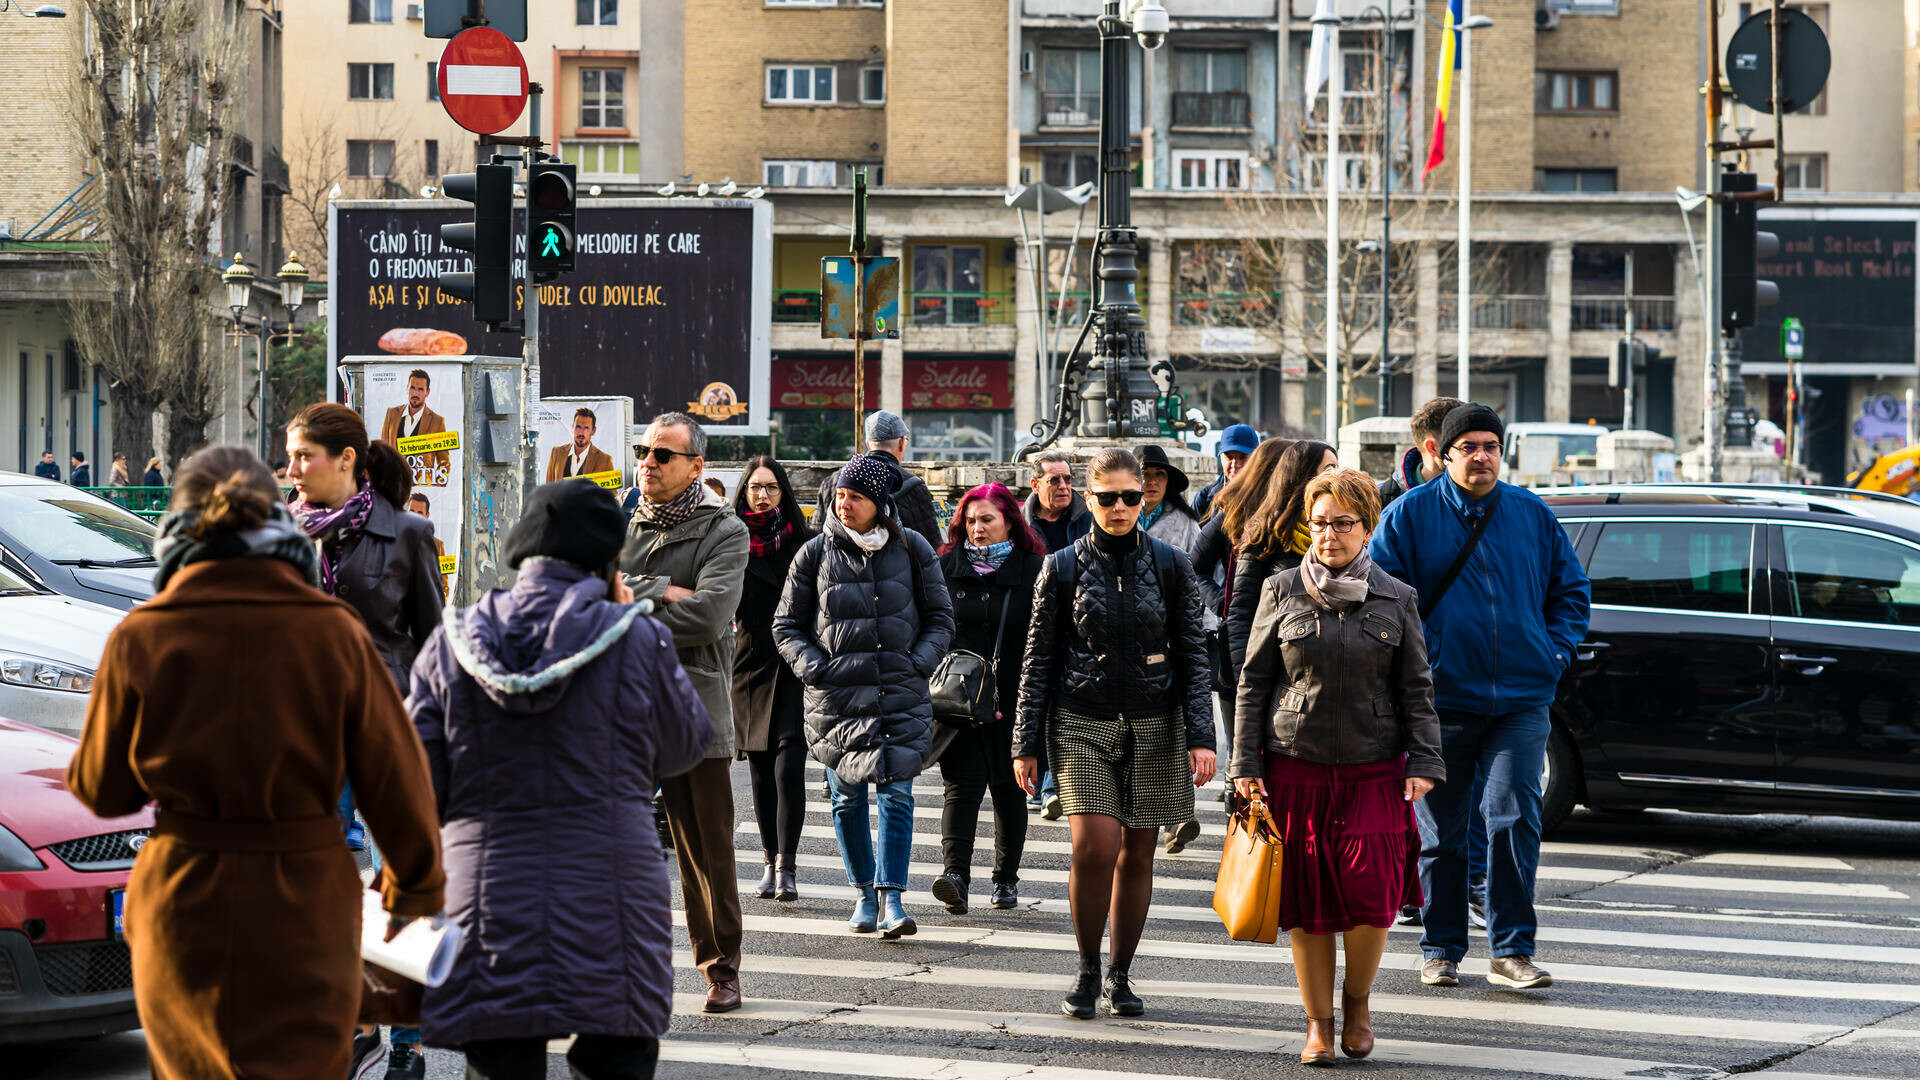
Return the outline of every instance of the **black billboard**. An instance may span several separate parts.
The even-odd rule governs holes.
[[[1805,362],[1814,367],[1822,363],[1914,364],[1916,222],[1912,219],[1817,219],[1779,216],[1762,210],[1759,227],[1780,237],[1782,251],[1758,264],[1758,277],[1775,282],[1781,291],[1778,305],[1758,309],[1757,325],[1744,334],[1744,362],[1785,362],[1779,350],[1781,321],[1788,317],[1800,318],[1806,334]]]
[[[692,412],[715,434],[763,434],[767,432],[771,296],[771,205],[755,200],[631,200],[583,201],[577,218],[577,270],[540,286],[540,395],[562,397],[630,396],[639,419],[672,410]],[[441,246],[438,226],[470,218],[470,207],[445,200],[339,201],[332,205],[329,245],[330,364],[345,356],[521,355],[520,335],[488,332],[471,318],[469,305],[436,287],[440,272],[471,270],[471,254]],[[516,212],[515,279],[524,271],[524,214]],[[515,285],[515,322],[522,310],[522,286]]]

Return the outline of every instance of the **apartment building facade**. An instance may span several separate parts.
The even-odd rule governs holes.
[[[69,18],[27,20],[5,13],[5,48],[0,50],[0,80],[19,100],[50,103],[43,109],[19,107],[0,112],[0,137],[13,167],[0,191],[0,417],[10,418],[18,437],[0,440],[0,470],[30,471],[45,450],[52,451],[64,477],[74,451],[83,452],[103,485],[112,453],[113,407],[106,375],[84,361],[73,338],[72,302],[100,295],[87,261],[102,243],[97,224],[99,189],[80,141],[71,135],[71,119],[57,103],[72,99],[74,73],[90,54],[94,30],[84,5],[68,5]],[[236,26],[244,67],[232,142],[223,168],[222,219],[204,257],[214,273],[239,252],[268,279],[256,287],[256,314],[278,303],[270,275],[287,255],[280,236],[289,181],[280,111],[284,62],[282,14],[278,3],[207,0],[207,8]],[[209,440],[248,443],[259,435],[248,403],[256,389],[256,339],[220,338],[215,347],[221,362],[216,416],[206,427]],[[130,448],[129,457],[146,457],[142,448]]]

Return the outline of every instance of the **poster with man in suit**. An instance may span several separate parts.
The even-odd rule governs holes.
[[[370,438],[377,436],[397,449],[412,473],[413,491],[406,509],[430,519],[434,527],[444,584],[451,596],[458,568],[456,564],[464,522],[464,466],[460,446],[465,419],[460,365],[449,363],[421,363],[411,357],[412,363],[370,364],[365,368],[364,410]]]
[[[457,557],[451,557],[447,554],[444,540],[440,538],[436,529],[434,542],[442,576],[442,590],[443,600],[450,592],[452,583],[451,576],[457,564]],[[407,503],[407,510],[432,521],[431,501],[427,495],[418,490],[410,493]]]
[[[592,408],[583,406],[576,409],[571,420],[571,438],[567,445],[553,447],[549,454],[544,481],[550,483],[560,479],[578,476],[591,476],[618,471],[610,454],[595,444],[598,427],[598,417]]]
[[[440,434],[448,430],[444,417],[429,406],[432,384],[431,374],[426,368],[414,368],[407,373],[405,403],[392,406],[385,412],[380,439],[398,447],[402,439],[425,435]],[[415,465],[415,483],[436,486],[444,486],[445,480],[434,483],[433,471],[444,472],[449,466],[450,456],[445,450],[418,455],[430,475],[423,478],[420,472],[421,465]],[[408,455],[411,464],[414,456]]]
[[[541,399],[536,425],[537,437],[536,452],[545,463],[543,482],[548,483],[574,476],[585,476],[611,492],[619,492],[631,474],[631,453],[627,429],[631,406],[622,398],[553,397]]]

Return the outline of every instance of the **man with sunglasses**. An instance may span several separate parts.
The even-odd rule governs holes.
[[[901,467],[910,433],[907,424],[898,414],[885,410],[878,410],[867,415],[864,424],[864,435],[868,456],[889,467],[895,478],[892,514],[897,524],[921,534],[935,550],[946,543],[946,537],[939,525],[932,494],[922,479]],[[835,491],[833,475],[829,475],[820,485],[813,520],[817,529],[834,514]]]
[[[1550,727],[1548,712],[1560,677],[1588,628],[1590,583],[1562,527],[1541,499],[1525,488],[1499,481],[1505,425],[1489,406],[1470,402],[1447,412],[1437,444],[1446,474],[1403,494],[1387,508],[1368,550],[1377,566],[1416,589],[1433,673],[1443,761],[1450,777],[1485,776],[1481,804],[1489,835],[1486,904],[1490,983],[1519,990],[1549,985],[1552,977],[1533,963],[1536,924],[1533,896],[1540,850],[1541,779]],[[1474,783],[1445,784],[1415,806],[1422,837],[1420,868],[1424,893],[1421,982],[1433,986],[1458,986],[1458,965],[1468,949],[1468,834]]]
[[[1092,528],[1092,516],[1087,507],[1074,498],[1072,460],[1066,451],[1048,450],[1034,456],[1031,465],[1034,471],[1030,483],[1033,492],[1024,503],[1024,515],[1046,543],[1049,553],[1067,547]]]
[[[735,749],[730,697],[734,639],[731,624],[740,600],[750,548],[749,530],[725,501],[701,482],[708,439],[700,422],[686,413],[670,412],[655,417],[637,448],[638,498],[618,564],[635,599],[654,601],[653,615],[671,630],[678,657],[708,714],[714,735],[703,760],[689,772],[662,780],[660,794],[679,867],[689,937],[695,963],[710,984],[704,1011],[726,1012],[740,1007],[739,972],[743,926],[734,858],[734,803],[729,770]]]

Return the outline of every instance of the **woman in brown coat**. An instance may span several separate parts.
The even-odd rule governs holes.
[[[95,681],[85,732],[66,779],[72,792],[98,815],[118,817],[157,801],[157,828],[136,862],[125,897],[135,990],[154,1074],[161,1078],[345,1076],[361,991],[359,950],[361,884],[333,810],[343,779],[351,778],[388,862],[379,887],[394,924],[441,909],[443,884],[433,792],[423,752],[385,665],[353,610],[318,591],[314,547],[280,503],[272,474],[244,448],[218,447],[196,454],[180,470],[157,548],[159,593],[127,616],[109,638]]]

